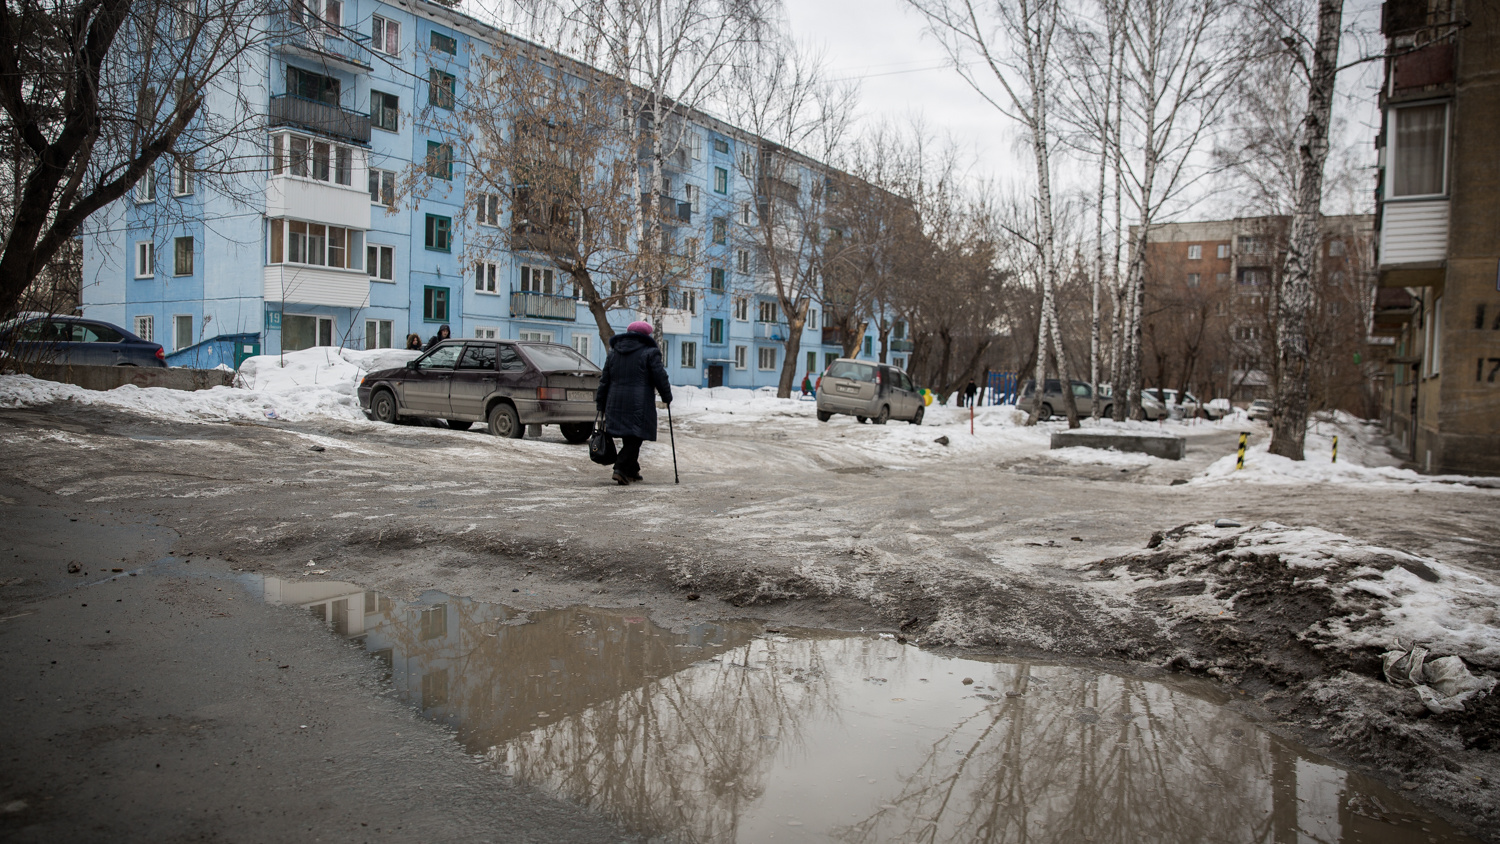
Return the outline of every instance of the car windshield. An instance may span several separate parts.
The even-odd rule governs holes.
[[[530,344],[521,346],[526,357],[542,372],[557,371],[574,371],[578,370],[599,371],[594,364],[569,347],[558,344]]]
[[[875,379],[875,367],[867,364],[844,361],[836,361],[829,368],[826,374],[829,377],[874,383]]]

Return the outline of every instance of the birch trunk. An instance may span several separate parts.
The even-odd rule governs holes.
[[[1332,101],[1335,87],[1341,25],[1342,0],[1318,0],[1319,22],[1299,151],[1299,175],[1297,199],[1277,299],[1277,389],[1269,452],[1295,460],[1303,460],[1309,393],[1307,318],[1312,298],[1311,281],[1321,240],[1321,197],[1324,165],[1328,152],[1328,134]]]

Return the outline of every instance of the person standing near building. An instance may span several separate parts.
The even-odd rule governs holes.
[[[443,324],[428,342],[426,349],[429,350],[438,344],[438,343],[451,337],[451,331],[449,325]]]
[[[409,333],[407,339],[406,346],[406,350],[420,352],[424,350],[424,344],[419,334],[415,333]]]
[[[965,406],[973,408],[975,404],[975,400],[978,390],[975,381],[970,379],[964,389]]]
[[[622,444],[613,467],[612,479],[619,485],[643,481],[640,474],[639,455],[643,441],[657,439],[657,416],[653,392],[658,393],[665,404],[671,405],[672,393],[660,350],[652,337],[653,327],[649,322],[637,321],[629,325],[626,332],[613,336],[596,394],[596,407],[604,414],[606,434],[621,437]]]

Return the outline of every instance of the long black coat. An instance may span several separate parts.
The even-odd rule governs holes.
[[[653,390],[669,405],[673,399],[660,348],[651,337],[628,332],[615,335],[610,342],[611,349],[603,369],[596,396],[597,407],[605,413],[607,433],[613,436],[632,436],[653,441],[657,438],[657,416]]]

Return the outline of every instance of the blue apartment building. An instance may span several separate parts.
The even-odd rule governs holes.
[[[173,366],[235,365],[247,355],[335,345],[358,349],[402,347],[409,332],[427,339],[446,323],[454,336],[551,341],[570,345],[600,365],[605,355],[593,318],[561,274],[539,255],[506,247],[466,248],[466,232],[510,222],[466,202],[461,167],[449,182],[393,202],[414,162],[425,162],[443,134],[422,121],[424,110],[462,96],[478,70],[476,57],[510,36],[468,15],[422,0],[306,0],[314,15],[338,25],[306,29],[269,45],[250,58],[238,94],[262,112],[245,116],[267,126],[259,146],[244,153],[265,166],[247,168],[242,190],[228,192],[196,184],[191,166],[164,159],[130,196],[96,217],[84,240],[84,314],[120,324],[164,346]],[[711,117],[694,113],[686,122],[691,135],[669,173],[669,196],[684,197],[678,237],[696,237],[708,254],[702,284],[663,319],[664,352],[673,384],[756,388],[778,383],[787,328],[770,293],[751,276],[752,262],[714,228],[755,202],[754,188],[736,172],[735,157],[753,146],[754,138]],[[818,372],[841,353],[815,304],[803,337],[798,372]],[[610,319],[618,332],[638,315],[622,309]],[[231,107],[225,94],[209,94],[211,107]],[[867,335],[860,349],[868,357],[873,339]]]

